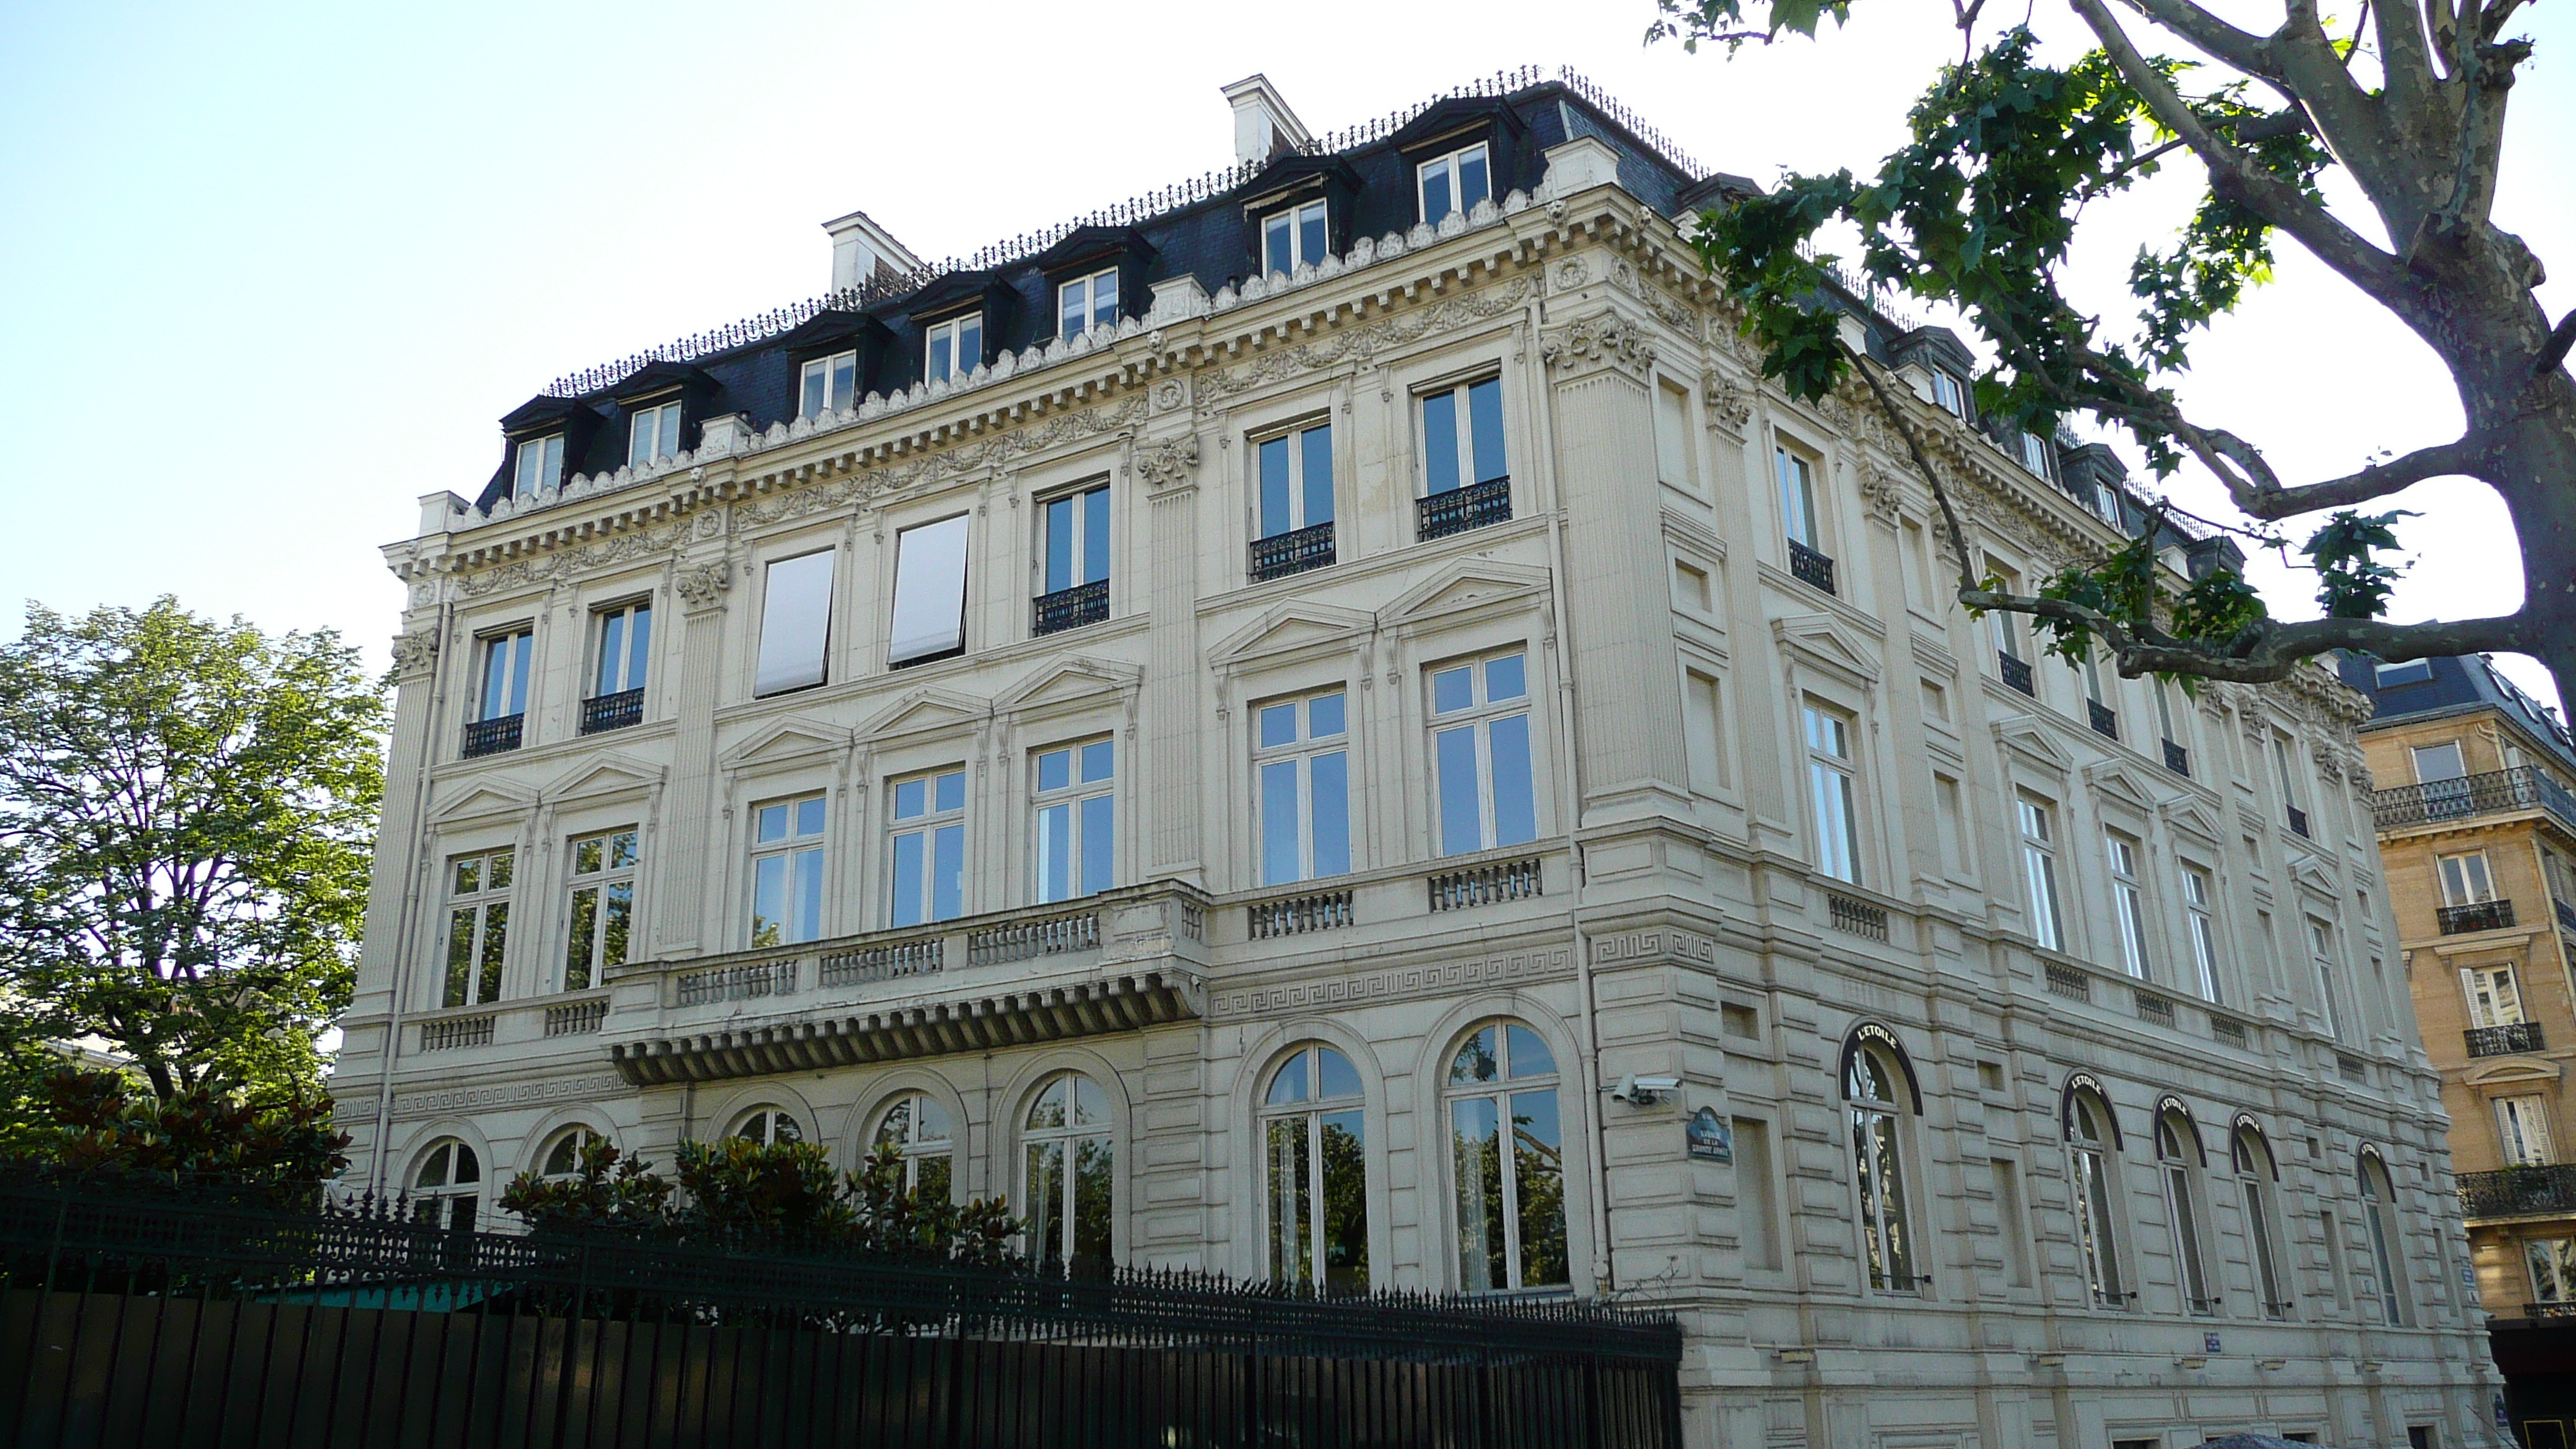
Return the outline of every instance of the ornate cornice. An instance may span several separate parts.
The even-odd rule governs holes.
[[[1615,314],[1604,314],[1577,320],[1544,336],[1541,347],[1542,360],[1555,372],[1574,374],[1613,369],[1640,377],[1650,374],[1656,359],[1655,345],[1640,329]]]

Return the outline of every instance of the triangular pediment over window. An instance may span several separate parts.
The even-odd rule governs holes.
[[[557,803],[649,791],[663,782],[666,773],[661,766],[614,754],[601,754],[585,759],[544,788],[542,798]]]
[[[1546,590],[1547,576],[1544,571],[1482,560],[1456,561],[1429,580],[1395,599],[1382,614],[1390,625],[1419,625],[1452,615],[1534,596]]]
[[[977,727],[989,719],[992,711],[986,701],[945,690],[925,688],[909,692],[877,715],[861,724],[856,732],[858,738],[875,744],[900,736],[961,732]]]
[[[2148,786],[2136,773],[2117,762],[2100,762],[2087,768],[2086,773],[2100,795],[2107,799],[2117,801],[2140,813],[2153,812],[2157,807],[2157,800]]]
[[[1810,614],[1774,620],[1774,635],[1781,647],[1798,655],[1807,665],[1821,667],[1859,684],[1875,684],[1881,673],[1874,650],[1831,615]]]
[[[844,728],[793,717],[768,725],[721,754],[719,762],[730,769],[839,755],[849,750],[852,734]]]
[[[994,700],[996,712],[1024,713],[1041,712],[1056,705],[1093,704],[1122,696],[1141,684],[1141,669],[1080,656],[1048,663]]]
[[[453,826],[476,822],[504,819],[524,814],[534,806],[536,797],[518,785],[502,781],[476,781],[463,786],[456,795],[435,805],[430,812],[431,821],[442,826]]]
[[[1208,650],[1207,660],[1214,670],[1239,669],[1280,662],[1311,652],[1340,652],[1356,647],[1375,621],[1368,613],[1309,602],[1291,601],[1273,606],[1250,624],[1234,632]]]
[[[2031,716],[2021,715],[1996,722],[1993,727],[1997,741],[2003,748],[2045,768],[2064,774],[2075,766],[2074,756]]]
[[[2166,818],[2173,829],[2212,845],[2217,844],[2222,839],[2219,821],[2198,803],[2187,801],[2168,809]]]

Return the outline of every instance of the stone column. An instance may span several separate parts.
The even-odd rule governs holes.
[[[727,659],[724,636],[735,565],[728,554],[681,568],[675,587],[684,615],[671,783],[662,846],[669,857],[656,877],[666,885],[655,905],[656,921],[650,948],[656,958],[690,957],[706,950],[705,925],[713,915],[709,884],[727,878],[709,857],[720,830],[712,793],[716,780],[713,716]]]
[[[1200,735],[1204,726],[1196,606],[1198,595],[1198,469],[1202,441],[1194,431],[1135,444],[1129,474],[1142,488],[1148,509],[1146,558],[1140,569],[1149,616],[1148,651],[1141,712],[1146,745],[1120,768],[1142,793],[1136,798],[1161,803],[1144,821],[1138,860],[1147,878],[1176,878],[1203,885]],[[1186,408],[1186,393],[1176,379],[1156,387],[1157,411]]]

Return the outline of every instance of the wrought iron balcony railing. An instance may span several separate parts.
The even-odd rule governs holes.
[[[2536,1320],[2553,1320],[2576,1319],[2576,1301],[2556,1301],[2525,1304],[2525,1317]]]
[[[1253,540],[1249,546],[1248,576],[1251,582],[1259,582],[1331,565],[1337,561],[1335,529],[1333,521],[1329,520],[1309,527]]]
[[[2501,1025],[2469,1028],[2464,1033],[2467,1054],[2472,1058],[2545,1051],[2545,1038],[2539,1022],[2521,1022]]]
[[[2287,816],[2290,827],[2296,834],[2304,838],[2312,836],[2308,813],[2300,807],[2292,805],[2287,807]]]
[[[2560,927],[2572,931],[2576,931],[2576,906],[2572,906],[2567,902],[2553,897],[2552,902],[2555,915]]]
[[[469,722],[465,728],[461,751],[462,757],[471,758],[515,750],[521,747],[525,714],[514,714],[492,719]]]
[[[2164,763],[2169,770],[2188,777],[2190,773],[2188,752],[2185,747],[2170,739],[2166,739],[2162,741]]]
[[[2459,905],[2447,905],[2437,908],[2437,924],[2441,934],[2448,935],[2507,928],[2517,924],[2513,903],[2510,898]]]
[[[644,691],[638,688],[593,697],[582,702],[580,732],[585,735],[630,727],[641,723]]]
[[[2535,766],[2521,767],[2376,791],[2372,798],[2376,828],[2389,830],[2454,820],[2485,814],[2539,809],[2551,813],[2563,827],[2576,834],[2576,796]]]
[[[2120,736],[2116,712],[2100,702],[2088,699],[2088,722],[2093,730],[2113,740],[2118,740]]]
[[[1836,594],[1835,563],[1832,558],[1797,541],[1789,540],[1790,571],[1794,577],[1827,594]]]
[[[2009,687],[2035,697],[2035,679],[2032,667],[2029,663],[2010,654],[1998,651],[2001,680]]]
[[[2465,1216],[2471,1220],[2561,1213],[2576,1214],[2576,1163],[2518,1165],[2494,1171],[2460,1174],[2456,1188]]]
[[[1042,635],[1105,621],[1109,616],[1109,587],[1107,579],[1045,594],[1033,600],[1033,634]]]
[[[1512,517],[1509,478],[1501,478],[1431,494],[1418,499],[1418,540],[1427,541],[1507,521]]]

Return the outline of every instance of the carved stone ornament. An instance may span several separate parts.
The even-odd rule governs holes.
[[[691,607],[704,608],[716,603],[731,584],[731,569],[729,564],[717,561],[682,574],[677,581],[676,588],[684,602]]]
[[[1874,462],[1862,464],[1860,471],[1860,489],[1871,510],[1881,516],[1892,517],[1897,513],[1902,496],[1897,477]]]
[[[1166,378],[1155,384],[1152,394],[1153,408],[1159,413],[1175,411],[1185,405],[1188,399],[1187,389],[1183,382],[1176,378]]]
[[[439,639],[436,630],[426,629],[397,635],[391,642],[391,653],[394,666],[398,674],[407,676],[427,672],[434,664],[439,651]]]
[[[1566,370],[1586,366],[1613,365],[1640,372],[1650,369],[1656,357],[1654,345],[1639,330],[1617,317],[1598,317],[1578,321],[1548,338],[1542,346],[1542,357],[1551,368]]]
[[[1703,386],[1704,403],[1712,420],[1730,431],[1740,434],[1749,423],[1752,412],[1752,400],[1749,391],[1731,377],[1712,372],[1706,376]]]
[[[1135,450],[1134,467],[1138,477],[1150,487],[1160,488],[1186,481],[1194,471],[1200,459],[1200,442],[1195,432],[1169,440],[1139,443]]]

